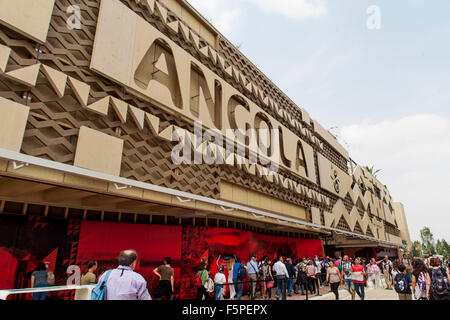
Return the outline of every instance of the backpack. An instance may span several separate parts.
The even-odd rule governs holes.
[[[435,294],[439,296],[443,296],[448,294],[448,281],[446,272],[440,268],[438,269],[432,269],[431,276],[432,276],[431,283],[431,288]]]
[[[378,268],[376,264],[372,264],[369,269],[370,269],[370,273],[372,274],[376,274],[378,272]]]
[[[107,296],[107,289],[106,284],[112,271],[113,270],[109,270],[106,274],[103,280],[104,281],[99,282],[93,290],[91,296],[91,300],[106,300]]]
[[[396,292],[402,294],[408,293],[409,284],[408,283],[406,274],[399,273],[397,278],[398,280],[394,287]]]
[[[426,275],[425,273],[421,272],[418,278],[417,284],[420,290],[422,291],[426,291],[426,286],[427,282]]]
[[[239,267],[237,276],[238,280],[244,281],[247,276],[247,272],[243,265],[241,264]]]
[[[207,281],[206,281],[204,286],[207,292],[210,293],[214,292],[215,284],[214,286],[214,281],[210,278],[209,277]]]
[[[263,263],[261,262],[258,266],[258,273],[257,273],[260,278],[264,278],[265,277],[263,267]]]
[[[194,283],[196,287],[201,287],[202,285],[202,281],[201,277],[204,271],[205,271],[204,269],[201,273],[199,270],[196,280],[195,278],[195,283]]]

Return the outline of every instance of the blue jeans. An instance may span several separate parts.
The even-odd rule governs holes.
[[[361,299],[362,300],[364,300],[365,296],[365,287],[363,283],[354,283],[355,290],[358,295]]]
[[[216,300],[223,300],[223,285],[216,285]]]
[[[287,280],[286,276],[282,275],[284,276],[277,276],[277,285],[276,296],[280,297],[281,296],[283,300],[286,300],[286,284]]]
[[[347,287],[347,290],[350,291],[355,291],[355,285],[352,279],[345,279],[345,283]]]
[[[290,278],[287,283],[287,289],[289,294],[292,294],[293,288],[293,279]]]
[[[243,284],[241,280],[234,280],[234,284],[236,295],[236,300],[241,300],[241,299],[243,292]]]
[[[48,292],[37,292],[32,294],[33,298],[33,300],[46,300],[46,298],[48,294]],[[34,288],[38,288],[47,287],[50,285],[47,283],[43,283],[41,284],[35,285]]]

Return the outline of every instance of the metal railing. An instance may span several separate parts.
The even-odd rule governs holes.
[[[90,300],[92,291],[96,285],[85,285],[81,286],[75,285],[71,285],[67,286],[56,286],[33,288],[14,289],[6,290],[0,290],[0,300],[6,300],[10,295],[41,293],[49,292],[68,291],[75,291],[75,300]]]
[[[299,286],[304,285],[304,289],[306,300],[309,300],[309,296],[308,294],[310,291],[313,292],[310,288],[310,283],[307,278],[304,282],[299,280],[298,276],[296,277],[289,277],[282,279],[276,279],[276,275],[273,280],[269,280],[261,279],[254,280],[234,281],[230,283],[225,283],[221,285],[214,284],[214,295],[215,293],[216,286],[220,286],[224,287],[229,286],[233,286],[239,284],[243,284],[241,285],[247,284],[251,285],[253,283],[258,284],[262,285],[259,291],[263,292],[262,291],[263,284],[272,281],[274,282],[274,286],[271,288],[266,288],[266,290],[273,290],[273,289],[277,290],[277,285],[278,281],[285,282],[284,287],[287,292],[287,286],[288,280],[293,280],[293,289],[295,285]],[[317,287],[313,290],[320,290],[320,285],[319,274],[313,281],[317,281]],[[255,290],[255,292],[259,290]]]

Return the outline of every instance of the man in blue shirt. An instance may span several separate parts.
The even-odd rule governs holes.
[[[248,269],[245,265],[241,263],[241,259],[237,257],[236,258],[236,262],[233,266],[233,280],[236,293],[236,300],[240,300],[242,296],[243,286],[243,282],[246,278],[244,276],[243,279],[239,279],[239,269],[243,268],[244,270],[245,268],[245,273],[246,273]]]
[[[257,256],[253,255],[250,260],[247,264],[248,275],[250,283],[250,300],[254,300],[256,297],[256,286],[258,275],[258,269],[259,271],[257,260]]]

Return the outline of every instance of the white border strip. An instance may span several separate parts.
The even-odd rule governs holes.
[[[272,218],[305,226],[330,232],[332,231],[367,240],[375,241],[375,242],[398,247],[397,244],[387,241],[365,236],[331,227],[327,227],[307,222],[302,220],[285,217],[264,211],[225,201],[212,199],[205,197],[189,193],[137,181],[98,172],[44,159],[35,157],[12,151],[0,148],[0,158],[11,161],[15,161],[63,172],[100,180],[121,185],[134,187],[170,195],[187,199],[195,200],[219,206],[220,207],[238,210],[248,212],[252,214]]]

